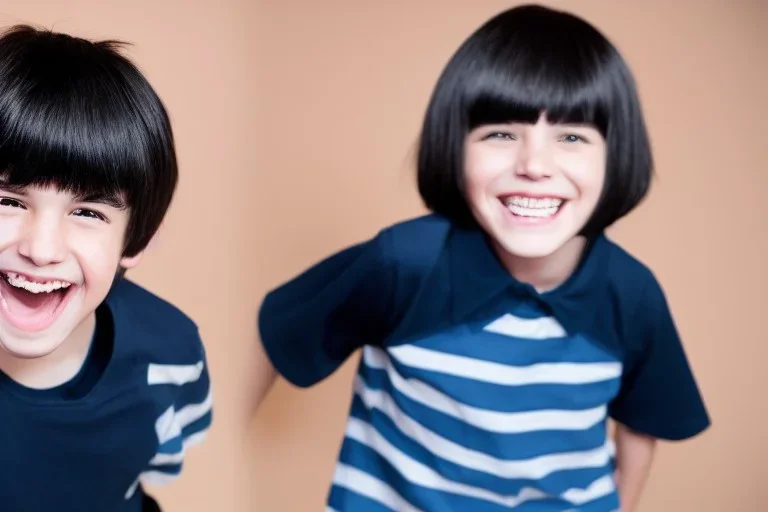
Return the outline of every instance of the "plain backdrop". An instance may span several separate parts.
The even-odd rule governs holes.
[[[357,0],[198,0],[0,0],[0,25],[28,22],[91,38],[116,38],[134,43],[129,51],[169,107],[176,134],[181,167],[181,185],[167,222],[142,265],[128,276],[181,307],[198,322],[206,344],[215,392],[215,425],[206,443],[190,452],[182,479],[157,493],[167,512],[321,511],[344,427],[357,356],[324,383],[302,392],[279,380],[257,413],[255,313],[265,292],[330,253],[375,234],[382,226],[423,213],[413,180],[413,156],[421,118],[439,71],[462,40],[490,16],[519,2],[491,0],[393,0],[388,2]],[[767,311],[768,216],[762,209],[768,189],[768,64],[768,2],[761,0],[644,1],[565,0],[545,2],[583,15],[613,39],[636,74],[653,142],[658,176],[648,200],[609,234],[653,268],[665,289],[715,425],[694,441],[661,445],[639,512],[760,512],[768,498],[765,480],[768,339],[761,318]]]

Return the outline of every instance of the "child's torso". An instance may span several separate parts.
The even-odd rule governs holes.
[[[65,511],[102,510],[131,512],[140,510],[141,495],[132,487],[157,451],[159,443],[154,423],[168,405],[161,397],[151,396],[143,386],[129,385],[97,400],[82,400],[71,403],[43,404],[26,404],[18,397],[0,393],[0,407],[3,411],[3,420],[0,424],[0,467],[0,503],[17,512],[49,510]]]
[[[355,379],[353,403],[328,503],[330,511],[449,511],[496,512],[514,509],[523,512],[578,511],[610,512],[620,508],[614,482],[613,446],[607,432],[607,405],[619,391],[622,366],[615,356],[583,336],[568,336],[557,321],[528,304],[470,325],[462,325],[406,343],[364,348],[359,371]]]

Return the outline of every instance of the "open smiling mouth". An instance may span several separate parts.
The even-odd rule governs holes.
[[[26,331],[39,331],[47,328],[56,320],[74,291],[78,287],[69,282],[57,280],[39,280],[13,272],[0,272],[0,295],[1,303],[0,307],[5,318],[16,328]]]
[[[534,220],[546,220],[555,217],[562,207],[567,202],[560,198],[550,197],[535,198],[516,195],[502,197],[501,200],[504,205],[512,214],[515,218]]]

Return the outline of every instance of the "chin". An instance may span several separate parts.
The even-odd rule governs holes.
[[[533,259],[545,258],[553,255],[566,244],[567,240],[560,236],[552,236],[552,234],[517,234],[511,235],[507,233],[496,237],[498,247],[511,256],[520,258]]]
[[[64,340],[57,336],[56,338],[32,340],[26,339],[20,339],[4,331],[0,340],[0,348],[13,357],[19,359],[36,359],[48,356],[61,346]]]
[[[557,247],[537,246],[525,246],[514,244],[512,245],[503,245],[502,249],[510,255],[517,258],[534,259],[539,259],[548,257],[556,253]]]
[[[53,353],[66,341],[82,322],[80,315],[83,304],[83,293],[75,293],[65,308],[52,324],[45,329],[37,330],[24,329],[10,321],[4,314],[0,314],[0,348],[13,357],[21,359],[35,359],[45,357]]]

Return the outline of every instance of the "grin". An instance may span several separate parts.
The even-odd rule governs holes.
[[[548,197],[536,198],[517,195],[514,195],[502,198],[502,203],[514,216],[519,217],[535,219],[545,219],[553,217],[557,214],[565,203],[564,199],[553,197]]]
[[[64,309],[77,286],[68,281],[59,279],[41,279],[14,272],[0,272],[0,309],[8,322],[19,330],[33,332],[46,329],[54,323]]]

